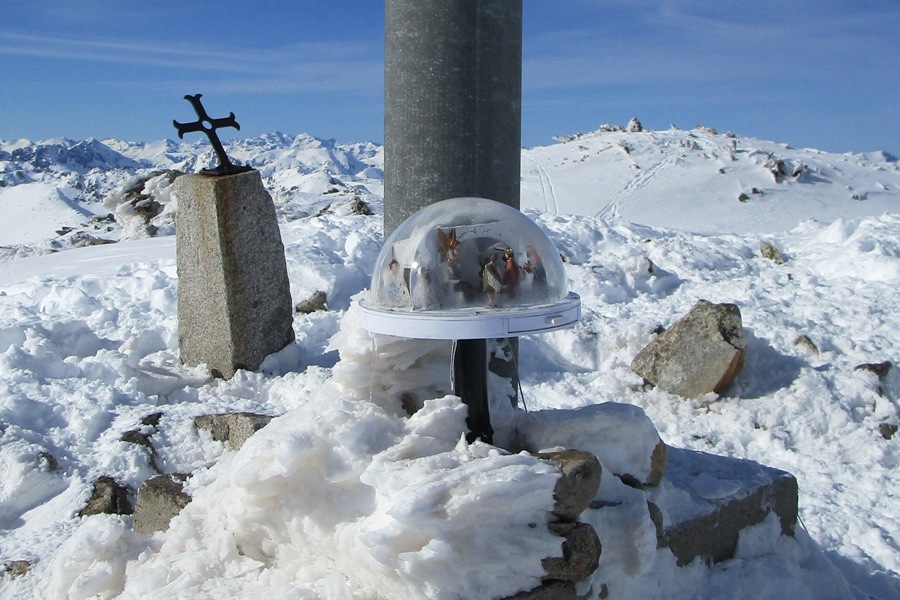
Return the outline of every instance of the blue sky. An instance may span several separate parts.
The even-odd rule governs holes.
[[[895,0],[670,0],[524,0],[523,145],[551,144],[553,135],[592,131],[604,123],[623,124],[635,116],[649,129],[705,127],[835,152],[885,150],[900,155],[900,3]],[[202,93],[211,117],[236,113],[242,137],[277,131],[350,141],[383,141],[383,2],[372,0],[277,0],[211,1],[41,0],[4,4],[0,24],[0,139],[115,137],[138,142],[178,137],[171,120],[194,120],[184,94]]]

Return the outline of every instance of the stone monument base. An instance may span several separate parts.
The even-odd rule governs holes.
[[[238,369],[256,370],[266,356],[283,348],[294,340],[292,305],[283,246],[272,199],[264,187],[258,171],[253,170],[231,175],[220,176],[186,175],[175,180],[178,209],[176,220],[179,344],[181,362],[191,365],[206,364],[214,376],[230,379]]]

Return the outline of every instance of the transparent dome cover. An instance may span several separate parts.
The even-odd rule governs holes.
[[[580,302],[576,294],[570,294],[562,261],[551,240],[535,223],[518,210],[493,200],[468,197],[448,199],[428,206],[408,218],[389,237],[375,262],[369,296],[361,305],[366,317],[362,325],[370,331],[410,337],[452,339],[484,338],[553,329],[572,325],[580,317]]]

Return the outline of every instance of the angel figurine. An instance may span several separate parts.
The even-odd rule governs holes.
[[[458,251],[459,243],[455,229],[451,229],[449,234],[438,228],[437,232],[442,260],[449,270],[451,279],[458,278],[457,271],[459,264],[459,258]]]

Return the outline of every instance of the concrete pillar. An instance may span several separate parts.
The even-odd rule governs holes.
[[[385,0],[385,238],[410,215],[432,203],[452,197],[465,196],[488,197],[519,209],[521,128],[522,0]]]
[[[385,0],[385,152],[384,233],[385,239],[408,217],[427,205],[453,197],[475,196],[496,200],[518,209],[520,205],[522,21],[522,0]],[[454,357],[456,393],[469,405],[469,437],[491,442],[492,436],[488,406],[486,345],[483,340],[460,340]],[[504,377],[514,370],[511,364],[492,369]],[[509,340],[516,354],[518,340]]]
[[[175,180],[178,208],[176,235],[179,345],[181,362],[191,365],[206,364],[214,376],[229,378],[239,369],[256,370],[266,356],[281,349],[294,340],[292,304],[283,246],[272,199],[263,186],[259,171],[251,171],[223,176],[185,175]]]

